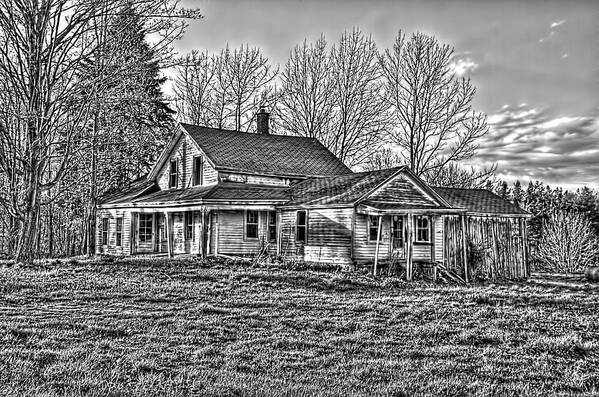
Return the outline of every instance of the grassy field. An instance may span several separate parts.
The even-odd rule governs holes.
[[[0,396],[60,395],[125,396],[181,396],[377,395],[392,396],[443,395],[452,396],[487,395],[598,395],[599,389],[599,289],[593,286],[537,280],[533,283],[462,286],[441,286],[388,279],[380,281],[352,274],[257,268],[231,264],[140,260],[136,261],[54,264],[32,268],[0,267]]]

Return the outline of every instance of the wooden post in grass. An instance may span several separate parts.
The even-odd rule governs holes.
[[[465,214],[461,216],[462,234],[462,246],[463,254],[464,276],[464,280],[467,284],[468,280],[468,271],[467,248],[467,231],[466,216]]]
[[[375,276],[377,273],[378,259],[379,253],[380,243],[382,224],[382,215],[379,215],[378,219],[377,240],[375,254],[374,266],[373,273]]]
[[[406,230],[406,247],[407,251],[406,260],[406,281],[412,281],[413,275],[413,234],[412,230],[414,222],[413,214],[409,213],[407,217]]]
[[[172,259],[171,233],[170,221],[169,212],[167,211],[164,212],[165,218],[166,237],[167,241],[167,249],[168,257]]]

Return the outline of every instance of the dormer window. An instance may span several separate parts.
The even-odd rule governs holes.
[[[176,188],[178,183],[178,164],[177,160],[172,160],[170,161],[169,182],[169,188]]]
[[[203,165],[204,161],[202,156],[197,156],[193,158],[193,186],[203,185]]]

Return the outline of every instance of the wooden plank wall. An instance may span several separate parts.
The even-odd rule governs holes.
[[[259,211],[258,239],[246,239],[244,227],[245,222],[245,211],[240,210],[238,211],[215,211],[216,217],[213,216],[213,221],[211,235],[211,251],[214,253],[213,247],[217,244],[219,254],[238,255],[256,255],[260,253],[263,248],[272,254],[276,253],[276,243],[272,242],[266,242],[267,238],[267,211]]]
[[[281,240],[281,255],[288,259],[304,260],[312,262],[351,263],[351,241],[353,208],[330,208],[326,209],[308,209],[308,234],[307,243],[297,242],[295,237],[296,227],[296,216],[297,210],[287,211],[282,211],[280,228]]]
[[[130,255],[130,250],[131,217],[131,211],[123,209],[101,209],[97,211],[96,244],[96,254],[125,255]],[[118,247],[116,245],[116,219],[119,217],[123,217],[123,225],[122,246]],[[106,216],[109,220],[109,225],[108,246],[102,246],[102,220]]]
[[[476,276],[488,279],[521,279],[528,276],[528,267],[525,257],[524,236],[522,224],[518,218],[502,217],[467,217],[467,236],[469,243],[469,260],[468,267],[469,277]],[[464,272],[461,244],[461,236],[462,232],[460,224],[459,217],[448,217],[445,224],[446,232],[446,253],[447,265],[450,269],[463,276]],[[478,261],[473,261],[472,247],[480,253]]]
[[[358,264],[362,264],[370,262],[374,262],[376,251],[376,240],[368,241],[368,216],[363,214],[356,214],[355,218],[354,233],[354,259]],[[384,216],[382,220],[381,235],[381,239],[379,249],[378,260],[383,262],[389,260],[390,248],[390,238],[391,216]]]

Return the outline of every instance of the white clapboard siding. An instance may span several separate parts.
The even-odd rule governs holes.
[[[130,254],[131,211],[123,209],[102,209],[97,212],[96,233],[96,254],[126,255]],[[108,245],[102,247],[102,219],[106,217],[109,219],[109,224]],[[117,247],[116,242],[116,224],[119,217],[123,217],[122,241],[122,245]]]
[[[356,214],[355,218],[354,235],[354,257],[357,263],[373,262],[376,254],[376,240],[368,240],[368,216],[363,214]],[[384,261],[388,260],[390,251],[390,238],[391,216],[384,216],[382,220],[381,235],[378,258],[379,261]]]
[[[177,188],[186,188],[192,186],[193,180],[193,158],[196,156],[204,156],[203,177],[203,184],[207,185],[216,183],[218,178],[218,173],[210,165],[206,160],[204,153],[198,148],[196,143],[185,134],[183,134],[171,153],[168,160],[164,164],[158,173],[157,180],[159,186],[161,190],[169,189],[170,160],[178,160],[179,164],[179,176]]]

